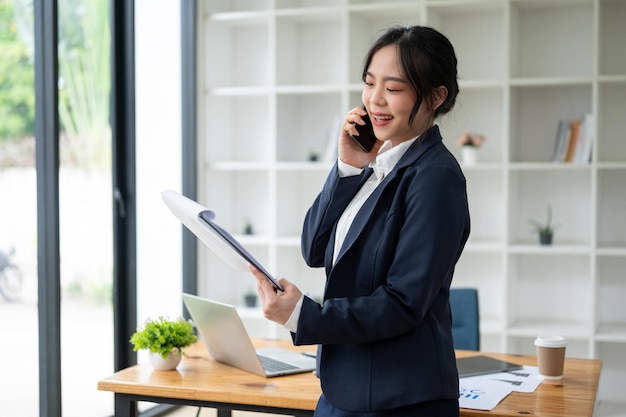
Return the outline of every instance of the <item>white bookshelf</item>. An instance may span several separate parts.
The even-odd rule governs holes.
[[[388,1],[346,0],[205,0],[200,3],[199,29],[200,79],[200,201],[216,211],[218,223],[234,232],[242,231],[246,221],[252,221],[256,234],[237,236],[275,274],[288,277],[311,295],[320,296],[324,285],[324,271],[307,269],[300,255],[299,238],[304,214],[323,182],[332,163],[323,159],[336,119],[360,102],[362,58],[371,41],[388,24],[425,24],[439,29],[450,38],[458,55],[461,92],[455,110],[439,122],[447,146],[461,160],[454,140],[465,127],[488,135],[476,165],[466,166],[473,230],[455,276],[453,286],[475,286],[480,292],[482,349],[486,351],[533,353],[533,338],[540,333],[559,333],[569,339],[568,356],[603,359],[599,415],[615,415],[612,410],[625,406],[618,384],[626,379],[626,310],[621,306],[626,296],[626,53],[626,0],[434,0]],[[591,162],[583,164],[551,163],[558,119],[578,117],[591,112],[596,121]],[[248,274],[235,273],[205,250],[201,257],[201,294],[241,306],[243,293],[255,284]],[[559,226],[552,247],[539,246],[527,223],[528,218],[544,219],[548,203]],[[266,324],[258,310],[245,310],[246,321],[256,335],[287,336],[282,329]],[[309,151],[319,152],[322,161],[308,162]]]

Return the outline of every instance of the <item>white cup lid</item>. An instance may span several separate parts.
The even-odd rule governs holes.
[[[534,343],[536,346],[549,347],[566,347],[566,341],[564,337],[553,335],[541,335],[536,338]]]

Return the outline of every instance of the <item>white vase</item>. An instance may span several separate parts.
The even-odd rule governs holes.
[[[170,371],[175,369],[181,361],[182,355],[179,350],[174,350],[168,354],[166,358],[163,358],[160,354],[149,351],[149,360],[153,368],[158,371]]]
[[[472,165],[476,164],[477,160],[477,148],[473,146],[464,146],[461,148],[462,152],[462,160],[465,165]]]

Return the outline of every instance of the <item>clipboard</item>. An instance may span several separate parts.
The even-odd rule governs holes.
[[[482,375],[501,372],[510,372],[524,368],[520,365],[482,355],[477,356],[473,356],[462,358],[457,358],[456,360],[459,378]]]
[[[251,253],[247,250],[227,231],[214,221],[215,213],[196,202],[172,190],[164,190],[161,194],[164,202],[173,214],[200,240],[226,263],[236,270],[243,271],[249,271],[247,265],[251,264],[260,271],[277,290],[283,291],[282,287],[272,275],[253,257]]]

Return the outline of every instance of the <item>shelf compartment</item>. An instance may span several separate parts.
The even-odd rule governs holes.
[[[346,51],[347,57],[348,79],[351,84],[362,84],[362,73],[365,56],[372,42],[379,36],[392,24],[411,25],[422,24],[424,19],[419,4],[405,2],[399,3],[351,6],[348,21],[349,47]]]
[[[461,149],[455,141],[464,130],[468,130],[474,133],[486,135],[487,139],[483,145],[479,148],[477,158],[479,164],[486,163],[502,163],[504,159],[505,135],[505,110],[503,89],[497,88],[461,90],[454,108],[450,114],[442,116],[436,123],[440,126],[442,135],[447,146],[457,159],[461,162]]]
[[[200,56],[204,61],[202,65],[204,69],[204,88],[243,86],[269,86],[271,81],[270,72],[271,66],[269,48],[269,16],[261,18],[255,18],[251,21],[246,19],[227,21],[209,21],[204,25],[204,29],[202,50]]]
[[[606,247],[617,247],[622,248],[626,247],[626,223],[624,220],[626,217],[626,170],[622,169],[616,169],[614,170],[603,170],[598,172],[598,186],[597,241],[599,246]]]
[[[599,30],[599,73],[602,75],[626,75],[626,48],[624,48],[622,42],[616,42],[615,39],[623,39],[623,27],[626,20],[626,5],[623,1],[607,0],[601,0],[599,10],[600,15]]]
[[[344,54],[341,48],[342,22],[341,15],[332,17],[327,13],[304,13],[291,16],[279,16],[276,20],[276,85],[340,84],[343,80],[344,68],[339,58]]]
[[[534,329],[540,331],[540,333],[534,333],[526,334],[526,330],[523,329],[518,333],[516,328],[511,329],[507,337],[508,345],[506,351],[508,353],[531,355],[536,355],[536,348],[534,345],[534,340],[539,334],[554,335],[560,335],[566,338],[566,358],[591,358],[589,343],[585,340],[586,338],[571,336],[567,336],[563,333],[558,332],[563,329],[559,327],[554,328],[547,326],[545,332],[540,329]],[[525,323],[521,325],[525,328]],[[533,325],[533,323],[528,324]]]
[[[623,343],[600,342],[596,344],[596,357],[601,358],[603,362],[600,377],[599,386],[602,387],[601,392],[602,393],[601,400],[616,404],[621,403],[622,407],[615,416],[623,415],[624,409],[624,393],[623,386],[626,379],[626,361],[624,361],[624,353],[625,347]]]
[[[598,341],[603,342],[626,343],[626,323],[602,323],[598,328],[596,333],[595,340]],[[622,302],[623,298],[619,301]]]
[[[481,331],[496,328],[503,329],[504,325],[505,299],[499,295],[504,293],[504,282],[501,278],[504,272],[502,261],[502,256],[499,254],[491,254],[464,252],[458,262],[455,269],[455,274],[452,283],[452,287],[462,288],[467,287],[476,288],[478,292],[479,307],[481,324]],[[482,323],[487,323],[484,329]]]
[[[587,170],[559,170],[555,171],[511,171],[509,189],[509,229],[510,243],[517,245],[535,245],[540,251],[553,250],[565,245],[574,249],[582,247],[586,250],[590,249],[592,224],[591,210],[592,206],[591,173]],[[528,220],[533,219],[542,222],[546,221],[548,206],[552,207],[552,223],[557,225],[554,236],[554,245],[552,249],[539,246],[537,232],[529,225]]]
[[[277,114],[281,116],[277,121],[277,161],[282,162],[288,162],[307,161],[310,152],[314,151],[325,156],[327,148],[335,146],[339,126],[338,117],[342,120],[344,112],[341,108],[341,98],[339,93],[332,94],[280,94],[277,98]]]
[[[235,1],[229,0],[203,0],[203,10],[206,12],[211,14],[216,13],[233,12],[254,11],[269,10],[270,0],[239,0]]]
[[[277,174],[277,193],[276,222],[277,236],[282,237],[295,237],[299,238],[302,232],[303,222],[307,211],[320,191],[329,172],[319,171],[295,171],[282,171]]]
[[[597,123],[598,138],[596,147],[598,156],[597,158],[599,162],[626,162],[626,142],[624,139],[624,132],[626,132],[626,119],[624,116],[624,97],[626,97],[626,83],[601,83],[599,87],[599,119]]]
[[[559,76],[584,76],[591,77],[593,73],[593,6],[591,1],[579,2],[561,2],[513,1],[511,5],[511,60],[510,67],[513,78],[539,78]],[[576,48],[563,46],[576,44]]]
[[[510,126],[510,162],[552,162],[559,120],[563,119],[570,120],[591,112],[592,104],[592,94],[591,85],[575,85],[571,86],[513,87],[511,91]]]
[[[276,9],[280,10],[283,9],[311,9],[315,10],[317,8],[331,6],[336,6],[341,3],[341,1],[333,0],[276,0]]]
[[[509,316],[510,327],[521,334],[527,322],[529,331],[536,335],[538,331],[544,332],[549,330],[566,337],[587,338],[591,337],[593,324],[591,323],[593,300],[588,296],[593,293],[593,283],[590,277],[590,259],[588,255],[558,255],[548,256],[520,254],[521,255],[510,255],[508,267],[511,278],[508,288]]]
[[[441,5],[431,2],[427,9],[427,14],[429,25],[442,32],[451,42],[454,47],[458,62],[458,68],[459,78],[463,80],[504,80],[506,76],[506,54],[504,18],[504,3],[496,2],[486,2],[460,3],[444,3]]]
[[[626,316],[624,313],[623,302],[626,298],[626,278],[623,273],[626,271],[626,257],[614,256],[603,256],[598,258],[597,265],[598,285],[596,293],[596,306],[598,322],[598,339],[611,340],[618,340],[626,342]]]
[[[204,245],[199,245],[199,258],[201,262],[198,284],[199,284],[199,294],[210,299],[237,306],[243,306],[244,302],[243,295],[248,291],[256,289],[256,283],[255,279],[249,271],[239,271],[232,268],[227,264],[217,255]],[[246,249],[263,265],[269,269],[268,260],[268,251],[267,247],[246,246]],[[269,273],[274,273],[271,269]]]
[[[204,150],[204,161],[215,162],[246,162],[257,163],[270,161],[273,157],[271,143],[269,139],[269,112],[268,108],[269,100],[267,96],[205,96],[204,116],[201,122],[205,124],[204,128],[206,132]]]
[[[243,234],[247,222],[251,222],[255,235],[270,236],[269,198],[269,176],[266,171],[212,171],[205,174],[203,187],[201,191],[202,200],[198,202],[215,212],[215,223],[224,228],[234,235]]]
[[[504,235],[506,221],[504,216],[506,203],[504,189],[504,184],[499,171],[466,171],[465,173],[467,184],[468,199],[472,228],[471,233],[469,238],[469,242],[499,242],[504,243],[505,238]]]

